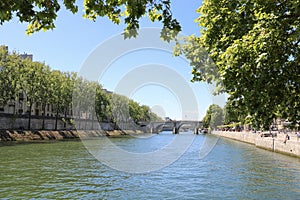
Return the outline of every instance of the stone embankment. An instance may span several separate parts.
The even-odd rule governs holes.
[[[300,139],[293,133],[289,133],[290,140],[286,140],[286,134],[282,133],[278,133],[276,137],[261,137],[261,133],[243,132],[219,131],[213,131],[212,134],[231,139],[251,144],[255,145],[257,147],[269,150],[275,152],[284,154],[300,158]]]
[[[112,131],[96,130],[70,130],[50,131],[46,130],[38,131],[33,131],[13,130],[0,130],[0,142],[9,141],[28,141],[49,140],[60,140],[69,139],[86,138],[90,138],[102,136],[118,136],[132,134],[140,134],[143,132],[139,131],[130,131],[116,130]]]

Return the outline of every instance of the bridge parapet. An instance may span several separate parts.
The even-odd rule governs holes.
[[[200,126],[202,125],[202,122],[200,121],[195,121],[181,120],[179,121],[174,121],[156,122],[141,122],[140,125],[142,126],[146,126],[148,129],[150,133],[156,133],[158,134],[164,128],[169,128],[171,131],[172,129],[173,134],[178,134],[181,127],[185,126],[185,127],[187,126],[194,129],[194,134],[198,134]]]

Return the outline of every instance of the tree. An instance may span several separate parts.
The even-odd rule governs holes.
[[[87,120],[91,119],[94,120],[94,114],[96,111],[96,116],[98,116],[99,106],[96,105],[99,104],[99,96],[101,100],[101,98],[99,95],[99,84],[96,82],[89,81],[85,79],[82,77],[76,77],[75,82],[72,99],[73,113],[76,117],[78,120],[78,127],[76,128],[80,129],[84,127],[81,126],[82,119],[85,119],[85,125],[87,124]]]
[[[223,110],[221,107],[215,104],[211,104],[213,105],[210,105],[207,111],[205,116],[202,121],[203,121],[203,127],[206,128],[217,128],[217,126],[222,125],[224,121]]]
[[[112,119],[113,124],[114,122],[115,128],[115,129],[122,128],[117,126],[124,124],[123,123],[129,122],[130,117],[129,110],[129,99],[123,95],[115,94],[114,93],[110,95],[110,107]]]
[[[98,85],[96,89],[95,102],[95,110],[97,117],[98,121],[102,122],[106,121],[110,121],[111,117],[111,113],[109,104],[110,104],[109,98],[109,94],[107,94],[101,85]]]
[[[64,83],[63,83],[65,80],[63,75],[62,72],[61,72],[57,70],[53,70],[52,72],[51,70],[51,75],[53,79],[52,78],[53,95],[51,100],[52,104],[52,113],[55,109],[56,114],[55,115],[55,125],[54,129],[57,130],[58,123],[59,113],[61,113],[63,109],[63,103],[62,105],[63,97],[63,91]]]
[[[266,1],[256,0],[252,1],[238,0],[229,2],[224,0],[216,1],[205,0],[198,10],[200,16],[197,20],[201,30],[201,37],[190,36],[186,39],[180,50],[176,51],[184,54],[192,61],[194,80],[209,81],[215,82],[222,92],[228,93],[229,97],[229,102],[236,102],[245,116],[251,115],[253,124],[259,127],[268,127],[274,118],[282,117],[287,118],[295,124],[300,120],[300,69],[299,65],[300,57],[300,2],[292,0],[282,1],[278,0],[272,1]],[[199,52],[201,48],[207,52],[211,59],[204,60],[203,53]],[[211,65],[211,60],[214,61],[216,70],[208,70],[207,66]]]
[[[232,123],[241,122],[243,123],[245,119],[245,117],[243,111],[239,109],[239,106],[237,102],[227,101],[223,111],[224,113],[224,124],[228,124]]]
[[[95,102],[96,90],[99,84],[96,82],[88,81],[84,81],[82,86],[83,86],[82,94],[81,94],[83,98],[81,102],[81,107],[85,113],[86,117],[85,118],[86,123],[85,124],[86,126],[87,121],[87,120],[91,118],[93,120],[94,120],[95,106]],[[85,129],[86,129],[86,127],[85,125]]]
[[[22,62],[18,54],[14,53],[10,54],[4,46],[0,46],[0,68],[1,66],[0,75],[0,105],[3,106],[7,104],[9,100],[15,100],[17,96],[20,89],[20,83],[22,80],[20,72],[21,66],[21,62]]]
[[[132,100],[129,100],[129,106],[128,104],[129,110],[129,114],[131,119],[136,123],[140,122],[142,120],[143,116],[144,113],[142,111],[140,105],[136,102]]]
[[[177,20],[172,18],[172,13],[170,9],[171,0],[93,0],[85,0],[83,4],[84,9],[83,14],[84,17],[94,21],[99,17],[107,16],[113,23],[120,24],[122,19],[127,26],[125,30],[125,37],[136,36],[139,25],[139,20],[147,14],[151,21],[161,21],[165,29],[175,30],[179,32],[181,28]],[[42,30],[47,30],[55,28],[55,24],[54,22],[61,7],[64,5],[66,9],[74,13],[78,12],[78,6],[74,0],[64,0],[63,2],[56,0],[43,0],[19,1],[7,0],[0,3],[0,24],[11,20],[15,15],[20,21],[29,23],[26,32],[27,34],[31,34],[34,32]],[[168,38],[168,32],[162,32],[164,37]]]
[[[33,103],[39,103],[41,98],[40,97],[40,96],[44,91],[45,86],[43,84],[44,74],[43,72],[44,68],[44,64],[37,62],[33,62],[28,59],[24,60],[22,60],[22,64],[20,67],[19,75],[20,75],[18,79],[20,83],[21,87],[20,88],[25,94],[27,98],[28,111],[28,125],[27,129],[29,130],[31,127],[31,123],[32,109]]]
[[[149,116],[149,121],[159,122],[163,122],[165,120],[163,119],[156,114],[152,112],[151,112],[147,114],[151,116]]]
[[[64,118],[64,128],[66,128],[67,122],[67,114],[72,110],[73,100],[72,102],[73,98],[74,85],[77,78],[77,73],[71,72],[64,72],[62,73],[63,77],[63,84],[61,88],[62,90],[61,107],[62,105],[61,111],[63,112]]]
[[[52,76],[50,75],[51,71],[50,67],[45,65],[45,63],[36,63],[41,66],[39,77],[40,75],[39,89],[37,92],[37,102],[39,102],[41,103],[42,113],[42,125],[41,129],[45,129],[45,123],[46,109],[46,105],[51,103],[51,99],[53,94],[52,80]]]

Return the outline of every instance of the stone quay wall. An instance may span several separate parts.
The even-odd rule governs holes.
[[[284,154],[300,158],[300,139],[293,133],[289,133],[290,139],[286,141],[286,134],[282,133],[278,133],[276,137],[261,137],[261,133],[243,132],[220,131],[212,131],[212,134],[223,137],[243,142],[255,145],[257,147],[269,150],[275,152]]]
[[[36,130],[27,131],[21,130],[0,130],[0,142],[22,142],[45,141],[56,140],[75,139],[79,139],[79,138],[83,140],[87,139],[91,139],[99,137],[108,136],[115,137],[127,135],[142,134],[145,132],[138,130],[62,130],[58,131]]]
[[[29,117],[26,115],[16,115],[0,113],[0,130],[23,130],[27,129],[28,125]],[[63,122],[62,117],[59,117],[57,121],[57,130],[68,129],[85,129],[90,130],[97,129],[97,124],[98,124],[97,120],[81,119],[75,119],[76,123],[76,127],[72,124],[69,123],[70,119],[66,119],[66,124]],[[43,117],[41,116],[36,116],[32,115],[30,121],[30,129],[37,130],[41,130],[43,126]],[[56,118],[54,117],[45,116],[44,121],[44,126],[43,130],[55,130]]]
[[[32,116],[30,125],[30,130],[25,130],[28,126],[28,116],[20,115],[19,116],[0,113],[0,142],[11,141],[23,141],[46,140],[54,140],[71,139],[82,138],[80,139],[91,138],[101,136],[118,136],[132,134],[139,134],[147,132],[146,128],[135,126],[131,123],[118,123],[117,126],[112,123],[108,122],[99,122],[95,120],[94,121],[87,119],[75,119],[76,126],[69,123],[64,124],[62,118],[59,118],[57,122],[57,129],[55,130],[56,121],[55,117],[45,117],[44,122],[44,129],[42,129],[43,119],[41,116]]]
[[[82,130],[106,130],[110,131],[115,130],[140,130],[144,131],[145,128],[140,127],[131,122],[118,122],[116,127],[113,123],[107,122],[99,122],[95,119],[96,120],[86,119],[74,119],[74,124],[70,124],[70,119],[68,118],[66,119],[66,123],[64,123],[63,118],[59,117],[57,121],[57,126],[56,130],[75,130],[73,129]],[[16,115],[0,113],[0,130],[27,130],[29,118],[25,115]],[[30,125],[30,130],[55,130],[56,118],[54,117],[45,116],[44,121],[44,129],[43,126],[43,116],[31,116]]]

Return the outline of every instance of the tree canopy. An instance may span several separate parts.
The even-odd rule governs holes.
[[[216,82],[220,92],[227,92],[229,96],[229,102],[238,107],[244,116],[250,115],[254,126],[262,127],[260,126],[268,127],[274,118],[282,117],[287,118],[295,124],[300,120],[300,68],[299,64],[300,58],[300,0],[288,0],[284,1],[278,0],[255,0],[251,1],[241,0],[228,1],[224,0],[205,0],[202,5],[197,11],[200,15],[196,21],[199,23],[201,34],[199,37],[191,36],[185,39],[185,44],[182,45],[180,51],[190,59],[193,70],[194,80],[207,81]],[[211,59],[205,59],[208,57],[202,52],[207,52]],[[214,69],[212,69],[212,61],[214,62]]]
[[[217,128],[217,126],[222,125],[223,125],[224,122],[223,109],[219,106],[215,104],[211,104],[213,105],[210,105],[207,111],[205,116],[202,121],[203,123],[203,127],[206,128]]]
[[[166,29],[180,31],[181,28],[177,20],[172,18],[172,14],[170,7],[171,0],[96,0],[84,0],[83,5],[83,17],[96,21],[97,18],[106,16],[114,23],[119,24],[123,21],[127,26],[124,33],[126,37],[136,36],[139,25],[139,20],[147,14],[151,21],[161,21],[165,30]],[[75,0],[66,0],[62,1],[54,0],[38,0],[24,1],[6,0],[0,2],[0,25],[7,21],[10,21],[13,17],[17,17],[22,22],[28,22],[28,27],[25,33],[30,34],[42,30],[47,30],[55,28],[55,22],[58,12],[62,6],[73,13],[77,13],[79,6]],[[163,36],[168,37],[168,34]]]
[[[21,59],[19,54],[9,52],[4,46],[0,46],[0,107],[2,108],[9,104],[11,100],[15,101],[19,100],[27,104],[27,110],[21,110],[15,109],[13,114],[18,115],[25,114],[29,116],[28,125],[28,129],[30,129],[31,106],[35,103],[39,103],[42,108],[41,113],[45,118],[45,108],[47,104],[51,104],[53,108],[52,112],[56,113],[56,130],[59,116],[64,116],[59,119],[66,121],[68,111],[76,112],[73,117],[81,117],[82,113],[88,113],[93,114],[95,112],[97,116],[85,116],[86,119],[98,119],[99,122],[135,122],[157,120],[162,119],[152,112],[148,106],[140,105],[136,102],[127,98],[127,97],[112,93],[107,93],[98,82],[92,82],[84,79],[73,72],[63,72],[56,70],[52,70],[44,63],[38,62],[34,62],[28,59]],[[20,94],[25,94],[25,98],[20,99]]]

